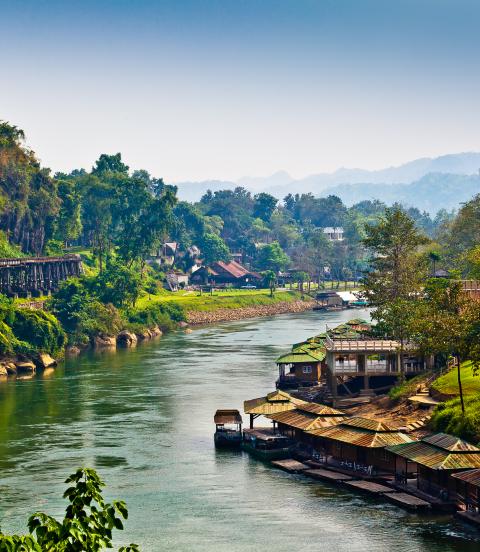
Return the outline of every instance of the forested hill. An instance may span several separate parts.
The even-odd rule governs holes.
[[[413,205],[432,214],[441,209],[457,209],[462,202],[467,200],[480,189],[479,171],[480,165],[480,153],[471,152],[447,155],[432,159],[428,158],[418,159],[400,166],[374,171],[358,169],[340,169],[332,173],[314,174],[301,179],[295,179],[283,170],[265,178],[242,178],[236,182],[212,180],[197,182],[185,182],[177,183],[179,198],[190,201],[198,201],[207,190],[233,189],[239,185],[253,192],[266,192],[278,197],[283,197],[290,193],[311,193],[318,197],[331,194],[338,195],[346,203],[350,205],[357,202],[374,198],[389,203],[399,202],[409,206]],[[412,201],[412,196],[418,197],[418,201]]]
[[[460,205],[476,194],[480,192],[480,178],[479,174],[469,175],[434,173],[429,173],[417,181],[407,184],[378,184],[366,183],[346,184],[338,185],[327,189],[322,193],[327,195],[332,194],[340,197],[345,204],[349,206],[368,199],[376,199],[388,204],[399,203],[407,207],[414,206],[419,209],[431,213],[435,213],[442,209],[458,209]]]

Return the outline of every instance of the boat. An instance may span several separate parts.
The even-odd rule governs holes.
[[[243,433],[243,438],[242,447],[245,451],[262,460],[273,460],[289,458],[291,455],[291,451],[294,443],[291,439],[269,428],[263,428],[259,429],[245,429]]]
[[[235,409],[221,409],[216,411],[214,418],[214,422],[216,425],[216,429],[214,437],[215,446],[219,448],[240,448],[242,443],[242,425],[243,421],[239,411]]]

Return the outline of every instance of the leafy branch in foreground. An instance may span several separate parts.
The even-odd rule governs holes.
[[[128,519],[127,507],[123,501],[115,501],[111,504],[104,502],[101,491],[105,485],[93,468],[79,468],[76,472],[68,477],[65,482],[72,485],[67,488],[63,496],[69,500],[64,519],[60,522],[54,518],[42,512],[36,512],[29,519],[28,523],[29,535],[5,535],[0,530],[0,552],[96,552],[108,548],[112,548],[112,529],[124,530],[122,519]],[[134,552],[139,550],[138,546],[134,544],[120,548],[118,552]]]

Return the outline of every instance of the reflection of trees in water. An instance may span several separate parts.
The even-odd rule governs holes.
[[[114,449],[125,446],[127,433],[143,427],[145,432],[162,430],[161,426],[174,423],[174,394],[167,391],[171,385],[173,374],[165,365],[165,360],[156,353],[158,346],[154,343],[143,344],[135,350],[104,351],[84,354],[76,358],[68,359],[53,371],[40,373],[28,380],[10,380],[0,385],[0,469],[11,469],[38,453],[39,459],[48,444],[50,452],[57,447],[60,455],[65,448],[77,454],[83,450],[90,452],[99,449],[97,457],[100,465],[121,465],[125,460],[108,453],[108,449]],[[176,353],[167,355],[174,358],[180,354],[180,348],[171,342]]]

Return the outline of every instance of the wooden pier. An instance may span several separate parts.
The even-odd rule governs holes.
[[[362,480],[357,481],[346,481],[345,484],[350,487],[360,491],[375,495],[387,494],[388,493],[393,493],[396,491],[391,488],[381,484],[370,481]]]
[[[298,461],[294,459],[288,458],[290,459],[276,460],[271,462],[272,465],[287,472],[292,473],[300,473],[305,471],[309,469],[309,466]]]
[[[422,511],[431,509],[431,504],[428,502],[415,496],[406,493],[400,492],[392,492],[382,495],[388,500],[393,503],[397,505],[405,508],[411,511]]]
[[[314,468],[312,469],[308,469],[303,472],[305,475],[314,479],[339,483],[351,481],[354,479],[352,477],[345,474],[334,471],[321,468]]]

